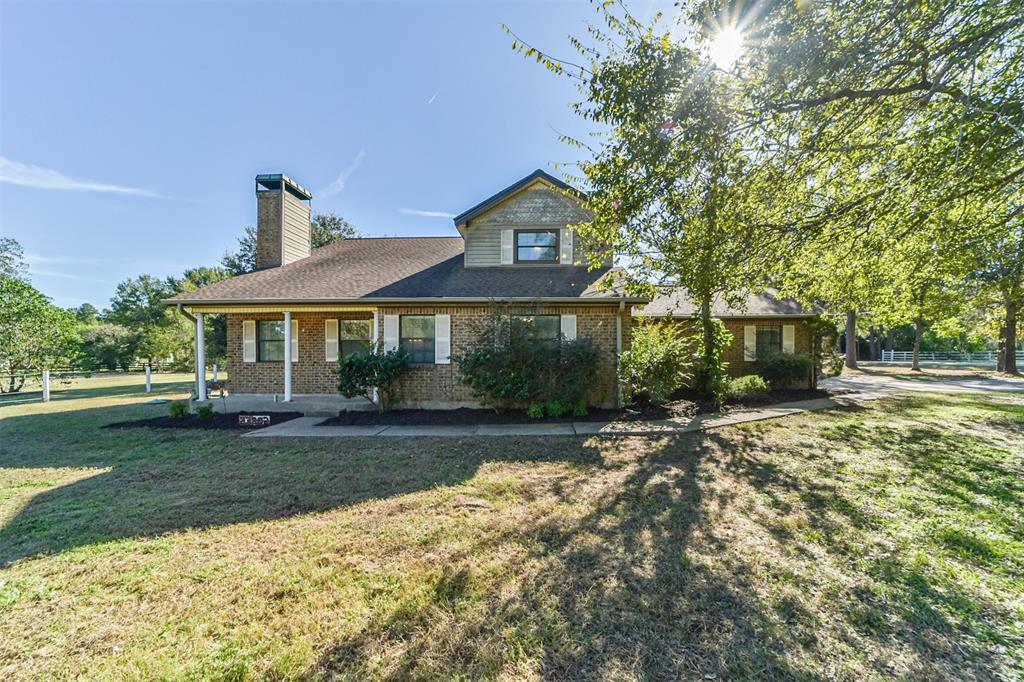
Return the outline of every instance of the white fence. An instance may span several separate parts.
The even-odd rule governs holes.
[[[58,392],[81,387],[79,380],[108,377],[127,380],[116,384],[125,387],[137,384],[140,391],[152,392],[153,377],[156,373],[173,371],[169,365],[155,365],[151,368],[144,365],[132,365],[127,371],[115,370],[44,370],[40,372],[20,374],[0,374],[0,404],[40,400],[49,403],[51,391]],[[214,363],[213,370],[215,379],[219,368]]]
[[[990,351],[963,352],[953,351],[920,351],[920,360],[930,362],[982,363],[995,365],[997,360],[997,351]],[[913,359],[913,351],[887,351],[883,350],[881,362],[910,363]],[[1018,362],[1024,362],[1024,351],[1018,350],[1016,354]]]

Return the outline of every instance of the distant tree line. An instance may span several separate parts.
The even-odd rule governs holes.
[[[10,238],[0,238],[0,345],[0,392],[18,391],[24,384],[26,375],[36,374],[43,369],[122,370],[139,363],[167,366],[183,371],[192,369],[194,354],[194,325],[174,308],[162,304],[164,299],[255,270],[256,228],[245,227],[235,250],[225,253],[219,266],[189,268],[179,276],[158,277],[144,274],[119,282],[108,308],[100,310],[88,302],[67,311],[56,306],[29,282],[29,272],[20,243]],[[341,239],[358,236],[357,230],[341,217],[329,213],[314,215],[311,224],[312,247],[317,248]],[[223,363],[226,355],[226,319],[220,315],[208,315],[205,319],[206,356],[210,363]]]

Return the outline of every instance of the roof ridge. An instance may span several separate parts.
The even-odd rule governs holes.
[[[459,235],[411,235],[407,236],[401,235],[399,236],[368,236],[346,237],[338,241],[371,240],[385,240],[408,239],[456,239],[463,240],[464,238]]]

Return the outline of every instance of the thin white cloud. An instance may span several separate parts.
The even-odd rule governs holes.
[[[440,90],[438,90],[427,100],[427,105],[429,105],[433,103],[439,94]]]
[[[111,285],[116,283],[108,280],[76,275],[74,274],[50,270],[29,268],[30,275],[34,277],[36,276],[90,282],[106,284]]]
[[[363,147],[355,157],[349,167],[343,170],[334,181],[327,187],[319,192],[320,196],[324,198],[330,197],[337,194],[343,190],[349,177],[359,168],[366,156],[366,151]]]
[[[96,259],[67,256],[50,256],[33,253],[26,253],[24,256],[24,261],[30,265],[43,264],[88,264],[97,263]]]
[[[415,209],[407,208],[400,208],[398,212],[405,214],[423,217],[446,218],[454,218],[456,214],[447,212]]]
[[[0,183],[5,183],[38,189],[109,193],[154,197],[159,197],[156,193],[144,189],[71,178],[54,170],[22,163],[0,156]]]

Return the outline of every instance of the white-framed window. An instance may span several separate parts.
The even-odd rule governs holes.
[[[400,323],[399,346],[409,354],[411,362],[418,364],[435,364],[435,336],[436,328],[434,315],[400,315]]]
[[[542,230],[515,230],[515,263],[559,263],[559,239],[560,231],[556,229],[546,229]]]
[[[371,336],[372,320],[339,320],[340,344],[340,356],[344,357],[353,354],[360,354],[369,352],[371,345]]]
[[[262,362],[284,362],[285,329],[283,320],[260,320],[256,322],[257,342],[257,361]]]

